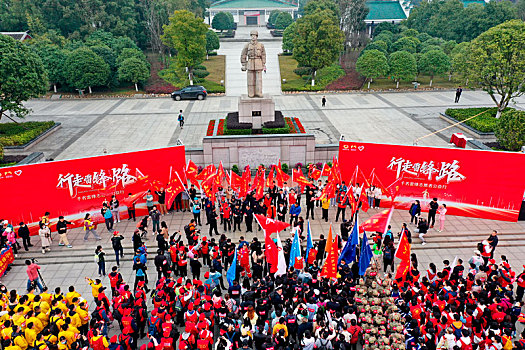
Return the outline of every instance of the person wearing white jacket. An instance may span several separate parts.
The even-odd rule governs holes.
[[[437,345],[437,349],[446,350],[453,350],[454,346],[458,345],[456,344],[456,338],[451,327],[449,327],[448,329],[447,327],[445,334],[442,336]]]
[[[41,239],[42,250],[42,254],[46,254],[45,253],[50,251],[51,241],[51,232],[47,224],[42,224],[41,228],[39,230],[39,235]]]

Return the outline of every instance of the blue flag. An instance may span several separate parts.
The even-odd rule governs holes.
[[[313,248],[313,243],[311,233],[309,220],[308,219],[307,226],[307,237],[306,254],[306,260],[308,260],[310,249]]]
[[[362,276],[365,274],[367,268],[369,267],[372,257],[373,254],[367,239],[366,232],[363,232],[363,237],[359,262],[359,275]]]
[[[356,248],[359,243],[359,226],[358,217],[356,213],[356,220],[349,238],[346,243],[340,255],[338,262],[338,267],[343,260],[348,264],[356,260]]]
[[[299,240],[299,231],[298,229],[294,230],[296,231],[294,236],[290,253],[289,265],[288,265],[290,269],[290,267],[294,267],[295,265],[296,258],[301,256],[301,250]]]
[[[233,261],[230,267],[227,272],[226,277],[229,284],[231,287],[233,284],[234,279],[235,281],[236,275],[237,257],[237,249],[235,249],[235,253]]]

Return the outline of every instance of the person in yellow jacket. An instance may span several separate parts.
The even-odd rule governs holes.
[[[19,330],[19,326],[13,325],[13,329],[12,338],[14,345],[18,346],[22,349],[20,350],[25,350],[28,348],[28,344],[21,330]]]
[[[4,328],[0,331],[0,335],[2,340],[7,340],[11,339],[11,337],[13,330],[12,325],[12,321],[10,320],[6,320],[4,323]]]
[[[22,350],[18,345],[14,344],[12,340],[8,339],[7,341],[6,339],[7,345],[5,348],[5,350]]]
[[[53,297],[48,291],[48,289],[49,288],[45,287],[43,288],[43,292],[39,294],[39,295],[43,301],[47,302],[50,306],[51,302],[51,301]]]
[[[71,345],[77,338],[77,334],[68,328],[70,328],[67,324],[63,324],[61,330],[58,335],[60,342],[63,342],[60,340],[64,337],[67,341],[68,348],[72,346]]]
[[[33,347],[34,349],[35,350],[49,350],[49,348],[44,338],[44,337],[43,333],[39,333],[38,335],[37,333],[37,337]]]
[[[69,291],[66,295],[65,298],[68,305],[71,305],[72,303],[73,298],[81,298],[81,294],[76,291],[73,285],[69,287]]]
[[[50,308],[50,306],[48,302],[42,299],[41,295],[36,295],[33,304],[33,309],[34,311],[36,306],[40,307],[42,312],[45,314],[49,314]]]
[[[24,308],[22,307],[17,307],[16,309],[16,313],[14,314],[12,318],[13,324],[17,326],[21,329],[25,328],[26,324],[26,319],[24,315]]]
[[[95,300],[96,299],[98,298],[99,292],[100,287],[102,287],[101,280],[99,279],[95,279],[95,281],[87,277],[85,277],[86,280],[91,287],[92,289],[92,294]]]
[[[36,306],[35,308],[34,306],[34,313],[35,317],[39,319],[41,322],[43,327],[45,328],[49,323],[49,316],[43,312],[42,311],[40,306]]]
[[[46,328],[43,332],[44,337],[44,341],[45,341],[50,344],[57,345],[58,341],[58,338],[50,332],[50,330]]]
[[[33,310],[30,310],[26,315],[28,325],[29,323],[33,323],[34,327],[34,331],[38,334],[39,333],[43,330],[44,326],[39,318],[36,317]]]
[[[34,325],[32,322],[28,322],[24,332],[25,338],[28,344],[34,344],[34,343],[36,340],[37,333],[34,329]]]
[[[94,332],[94,336],[91,338],[90,343],[91,348],[94,350],[108,349],[109,345],[109,344],[105,336],[101,334],[99,330],[95,328]]]
[[[58,350],[69,350],[70,348],[70,347],[67,340],[64,336],[60,336],[62,337],[59,337]]]
[[[71,325],[77,329],[79,329],[82,325],[82,321],[79,314],[75,311],[76,306],[74,305],[69,305],[69,310],[67,314],[66,314],[71,320]]]

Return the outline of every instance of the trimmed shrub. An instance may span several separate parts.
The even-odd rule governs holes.
[[[445,111],[445,114],[459,121],[462,121],[487,110],[488,111],[464,123],[481,132],[493,132],[496,130],[498,123],[498,119],[494,118],[497,112],[497,108],[496,107],[492,108],[450,108]]]
[[[521,147],[525,145],[525,111],[521,111],[513,109],[510,109],[503,112],[499,120],[495,130],[495,134],[501,146],[510,151],[520,151]]]

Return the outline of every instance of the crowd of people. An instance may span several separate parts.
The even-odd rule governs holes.
[[[496,350],[525,349],[525,333],[520,333],[519,321],[525,321],[522,310],[525,287],[525,272],[515,273],[505,255],[497,263],[494,256],[498,241],[497,231],[479,245],[467,264],[461,259],[443,261],[444,269],[438,270],[432,262],[426,271],[418,263],[416,254],[412,254],[409,272],[401,276],[395,276],[395,243],[403,234],[411,244],[410,227],[405,223],[395,234],[390,226],[386,232],[372,235],[374,262],[362,277],[359,272],[359,252],[351,264],[342,260],[337,269],[337,278],[324,278],[322,270],[330,243],[323,235],[308,252],[301,250],[303,263],[291,262],[284,274],[276,274],[265,258],[265,243],[255,238],[248,242],[242,235],[237,241],[228,237],[230,230],[251,232],[260,228],[254,221],[254,213],[289,223],[300,238],[305,240],[306,229],[301,207],[301,197],[305,196],[306,220],[315,220],[315,208],[322,207],[322,220],[327,220],[331,199],[317,200],[320,188],[310,187],[302,191],[274,186],[259,202],[251,192],[241,200],[230,189],[220,190],[215,202],[204,196],[200,199],[192,185],[185,194],[186,206],[182,204],[182,196],[175,200],[174,211],[192,210],[193,219],[172,235],[162,217],[168,210],[161,196],[164,190],[157,191],[158,202],[150,191],[145,197],[149,215],[139,219],[133,237],[133,261],[134,281],[125,281],[119,271],[119,258],[123,257],[122,235],[114,229],[116,198],[102,207],[117,263],[108,274],[109,285],[103,285],[102,279],[86,279],[92,290],[91,296],[82,296],[70,285],[67,292],[58,287],[51,292],[42,284],[37,263],[27,260],[27,292],[8,290],[5,285],[0,285],[0,334],[4,348],[10,350],[82,349],[90,347],[96,350],[171,350],[249,350],[356,350],[358,346],[376,350]],[[353,195],[359,198],[361,191],[357,185],[348,190],[343,182],[335,195],[336,219],[343,218],[338,243],[341,248],[348,239],[355,222],[353,213],[345,213]],[[101,245],[96,248],[100,276],[106,276],[105,253]],[[100,238],[88,213],[84,222],[85,240],[91,232],[96,239]],[[286,262],[290,261],[292,238],[284,240],[282,248]],[[49,226],[49,214],[41,219],[40,231]],[[129,220],[135,220],[134,202],[128,208]],[[155,272],[148,272],[148,261],[153,254]],[[157,248],[145,243],[147,237],[155,237]],[[68,221],[61,218],[64,227],[61,235],[66,235]],[[381,203],[372,196],[371,207],[378,207]],[[421,236],[421,218],[414,223]],[[200,231],[204,224],[209,226],[207,235]],[[70,247],[65,236],[60,243]],[[42,254],[50,249],[42,243]],[[434,217],[439,208],[435,199],[435,208]],[[24,248],[31,245],[24,239]]]

